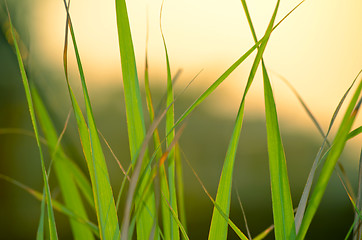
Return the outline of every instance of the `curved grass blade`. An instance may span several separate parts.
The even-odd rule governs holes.
[[[49,225],[49,229],[50,239],[58,239],[55,221],[54,215],[52,207],[52,203],[49,184],[44,160],[43,156],[42,149],[39,138],[39,135],[33,102],[28,80],[23,62],[17,41],[15,36],[13,27],[10,15],[8,8],[7,10],[9,23],[10,25],[11,35],[13,39],[16,54],[25,91],[27,101],[31,119],[36,139],[37,144],[39,151],[41,162],[42,173],[43,177],[45,193],[47,205],[48,221]]]
[[[305,236],[317,209],[319,205],[328,183],[331,175],[336,164],[343,150],[347,140],[348,135],[360,106],[362,100],[361,98],[357,104],[357,102],[362,89],[362,80],[361,80],[352,98],[341,123],[333,144],[325,162],[322,169],[317,182],[314,189],[309,202],[304,216],[301,225],[299,233],[298,231],[297,239],[304,239]]]
[[[263,54],[272,31],[273,27],[280,1],[278,1],[263,39],[261,43],[251,69],[250,74],[248,79],[240,106],[235,123],[234,128],[227,152],[224,163],[223,168],[220,179],[213,214],[210,229],[209,236],[209,240],[221,240],[227,238],[227,222],[220,212],[216,206],[219,205],[221,210],[226,214],[227,218],[229,214],[231,194],[232,178],[233,169],[237,147],[243,122],[244,108],[246,95],[252,83]]]
[[[82,66],[77,46],[74,32],[69,12],[69,4],[64,0],[64,3],[67,15],[66,24],[66,37],[64,51],[64,70],[74,112],[76,117],[81,140],[91,178],[94,198],[101,239],[111,239],[118,238],[120,233],[119,231],[118,220],[112,190],[110,184],[108,172],[97,131],[93,115]],[[68,25],[70,31],[75,53],[82,86],[86,110],[88,127],[81,112],[79,106],[71,89],[68,78],[67,65],[67,43]]]
[[[65,203],[68,208],[78,215],[87,219],[87,215],[78,190],[76,187],[76,182],[73,177],[73,173],[69,168],[69,159],[67,159],[62,149],[58,144],[58,139],[57,134],[55,128],[45,107],[37,91],[33,85],[31,89],[33,96],[35,107],[39,120],[39,122],[42,128],[48,143],[48,146],[54,158],[53,157],[54,168]],[[90,240],[94,238],[92,232],[84,225],[70,218],[70,223],[72,230],[75,239],[85,238]]]

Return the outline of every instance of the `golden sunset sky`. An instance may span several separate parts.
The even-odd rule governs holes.
[[[314,130],[311,122],[295,97],[286,86],[273,72],[283,75],[298,91],[326,131],[333,112],[343,94],[362,68],[362,1],[314,0],[307,0],[273,32],[267,47],[264,57],[271,79],[281,122]],[[179,69],[184,70],[176,86],[181,90],[201,69],[202,72],[191,86],[192,92],[200,94],[228,68],[236,60],[254,44],[241,3],[236,0],[217,1],[213,0],[165,0],[163,11],[162,26],[166,40],[173,74]],[[99,87],[122,86],[115,9],[115,1],[73,0],[71,4],[71,14],[86,75],[90,88]],[[149,49],[150,81],[153,86],[166,84],[166,73],[165,58],[159,24],[161,0],[132,0],[127,3],[140,79],[143,79],[147,18],[149,27]],[[49,1],[39,0],[34,2],[31,24],[34,51],[44,63],[62,67],[62,50],[64,42],[65,12],[63,1]],[[205,104],[213,114],[225,114],[233,118],[236,114],[255,53],[254,53],[227,79]],[[248,5],[258,38],[262,37],[271,17],[276,1],[264,0],[248,0]],[[263,89],[260,71],[256,76],[247,100],[247,111],[251,114],[263,114]],[[277,21],[283,18],[299,1],[281,1]],[[353,140],[353,151],[358,154],[361,147],[362,137]],[[361,113],[354,126],[358,128],[362,123]]]

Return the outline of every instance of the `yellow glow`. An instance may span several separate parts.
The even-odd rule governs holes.
[[[299,92],[326,129],[333,112],[343,94],[362,67],[362,1],[308,0],[273,32],[264,57],[267,67],[287,78]],[[178,68],[184,69],[179,85],[186,85],[201,69],[205,69],[191,88],[204,89],[214,81],[239,57],[254,44],[240,1],[192,0],[177,1],[173,0],[165,0],[162,24],[174,74]],[[121,78],[114,1],[78,0],[71,3],[71,12],[79,47],[87,77],[91,84],[114,84],[115,80],[119,83]],[[134,0],[127,2],[140,78],[143,78],[144,55],[146,34],[147,10],[150,30],[149,45],[150,76],[153,83],[164,84],[166,75],[164,53],[159,27],[159,13],[161,1]],[[34,5],[34,34],[37,39],[33,42],[41,44],[33,47],[42,53],[43,61],[61,67],[65,19],[65,12],[62,1],[37,1]],[[242,92],[246,82],[252,59],[251,57],[227,80],[209,101],[209,106],[216,109],[217,114],[224,113],[234,117],[237,110]],[[306,124],[312,128],[310,121],[293,95],[278,78],[271,74],[272,80],[280,116],[286,117],[301,126]],[[276,2],[267,0],[248,1],[250,11],[259,39],[263,35]],[[248,98],[249,110],[263,111],[262,78],[258,74]],[[277,21],[300,2],[296,1],[281,1]],[[355,127],[362,125],[362,118],[358,117]],[[360,147],[362,138],[354,140],[354,144]]]

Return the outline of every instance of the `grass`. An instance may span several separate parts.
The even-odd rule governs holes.
[[[43,194],[1,173],[0,178],[14,184],[31,194],[41,202],[41,210],[37,235],[37,239],[58,239],[54,210],[64,214],[69,221],[72,234],[74,239],[159,239],[176,240],[189,238],[184,198],[187,191],[184,187],[182,168],[183,151],[179,140],[186,126],[186,121],[200,104],[240,65],[255,51],[256,53],[230,137],[215,198],[208,191],[189,161],[185,158],[213,206],[208,239],[213,240],[228,239],[229,227],[241,239],[251,239],[250,232],[242,232],[243,227],[236,225],[230,217],[230,209],[233,185],[233,173],[240,136],[243,126],[245,102],[257,71],[260,65],[263,75],[268,154],[273,217],[273,224],[254,239],[265,239],[273,229],[275,239],[304,239],[311,225],[335,168],[343,169],[338,161],[348,140],[359,135],[362,128],[352,128],[362,103],[362,81],[358,75],[338,105],[326,135],[316,119],[295,89],[291,88],[324,139],[313,165],[297,209],[293,210],[292,198],[287,168],[287,161],[279,128],[279,122],[274,95],[265,61],[263,57],[269,39],[273,32],[303,1],[292,10],[279,22],[275,22],[280,2],[278,0],[262,39],[257,39],[251,16],[245,0],[241,1],[255,44],[234,63],[202,94],[197,98],[176,121],[175,114],[175,100],[172,73],[165,36],[162,31],[162,4],[160,12],[160,31],[162,35],[167,73],[167,89],[161,111],[156,112],[154,107],[148,72],[147,46],[146,46],[145,83],[145,96],[147,104],[147,114],[144,111],[128,14],[125,0],[115,0],[120,59],[121,58],[130,157],[128,170],[118,163],[124,174],[122,186],[117,195],[111,182],[101,141],[105,141],[107,146],[112,150],[97,128],[89,95],[69,8],[69,2],[64,1],[64,10],[66,17],[63,59],[64,65],[64,78],[68,91],[88,172],[84,174],[75,161],[68,157],[62,145],[62,137],[68,124],[59,135],[48,110],[35,85],[29,81],[19,46],[20,39],[11,21],[11,12],[7,12],[12,44],[18,61],[35,137],[39,151],[44,187]],[[357,198],[350,188],[350,181],[341,170],[340,178],[355,210],[355,220],[346,236],[357,235],[362,231],[359,222],[362,218],[361,211],[361,179],[359,184]],[[82,92],[83,101],[78,101],[73,91],[68,74],[68,40],[72,44],[76,58]],[[333,141],[328,141],[329,132],[339,111],[355,82],[356,86]],[[49,181],[51,171],[54,171],[63,201],[52,199]],[[48,148],[51,158],[49,166],[44,163],[43,146]],[[164,139],[160,136],[161,127],[165,135]],[[41,138],[38,124],[45,137]],[[95,215],[95,222],[91,219],[90,215]],[[321,172],[315,177],[316,169]],[[152,124],[147,127],[148,119]],[[44,227],[45,219],[49,223]],[[164,120],[166,125],[159,124]]]

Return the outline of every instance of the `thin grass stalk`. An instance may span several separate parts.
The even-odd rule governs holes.
[[[339,102],[334,112],[332,117],[326,134],[324,134],[322,130],[321,134],[324,136],[322,145],[319,150],[313,163],[312,167],[308,176],[307,182],[303,190],[303,192],[300,200],[298,206],[295,218],[296,230],[298,234],[299,230],[305,211],[307,204],[308,197],[310,193],[315,173],[317,168],[321,162],[322,158],[321,159],[322,152],[325,146],[326,145],[330,147],[331,145],[328,140],[327,137],[328,137],[333,125],[342,105],[357,79],[361,72],[361,70],[357,75],[356,77]],[[305,104],[302,105],[306,108]],[[307,112],[311,113],[309,110]]]
[[[148,61],[148,21],[147,23],[147,34],[146,41],[145,62],[145,89],[147,106],[150,120],[151,123],[153,123],[155,116],[155,115],[152,98],[150,88],[149,80]],[[156,149],[155,155],[158,160],[162,157],[162,150],[160,138],[158,130],[158,128],[155,128],[153,135],[154,148]],[[160,181],[161,187],[166,194],[168,194],[168,187],[167,189],[168,184]],[[161,167],[159,170],[160,174],[160,178],[166,178],[166,175],[164,167]],[[165,220],[164,219],[168,219],[167,216],[163,216],[163,222]],[[164,231],[169,231],[169,228],[166,227]],[[157,197],[154,199],[157,201]],[[169,235],[166,232],[165,235]],[[157,187],[156,185],[155,188]],[[156,226],[156,221],[155,224]],[[166,224],[165,222],[164,225]],[[158,229],[158,224],[157,227]],[[153,233],[152,236],[153,238]]]
[[[350,193],[347,186],[346,185],[341,176],[342,175],[338,175],[343,186],[354,209],[356,214],[357,218],[355,218],[347,234],[346,235],[345,240],[347,240],[352,233],[354,233],[354,229],[357,224],[358,226],[359,221],[362,220],[362,216],[360,211],[357,206],[352,195]],[[353,237],[355,237],[354,235]]]
[[[171,207],[173,212],[168,216],[169,218],[167,225],[169,224],[169,226],[164,226],[170,228],[170,235],[165,235],[166,238],[172,240],[179,240],[180,238],[178,227],[174,219],[174,215],[178,216],[178,211],[176,191],[175,174],[175,150],[173,146],[168,152],[167,162],[168,190],[168,196],[166,192],[164,193],[167,200]],[[166,114],[166,148],[170,147],[175,137],[174,120],[174,104],[172,104],[174,101],[173,85],[172,81],[170,64],[166,42],[162,29],[162,12],[164,1],[163,1],[161,6],[160,13],[160,29],[164,47],[167,69],[167,95],[166,106],[170,106]],[[169,208],[162,208],[163,212],[164,211],[170,212]],[[161,178],[161,185],[165,178]],[[165,212],[165,218],[167,215]]]
[[[221,215],[232,229],[237,235],[240,239],[244,240],[248,240],[248,239],[242,232],[233,222],[223,211],[219,205],[217,204],[208,191],[198,175],[187,158],[185,156],[184,158],[185,160],[192,171],[197,180],[201,186],[203,190],[213,204],[218,210]]]
[[[179,144],[176,144],[175,151],[176,157],[175,155],[176,171],[176,179],[177,193],[178,201],[177,199],[178,204],[178,208],[180,217],[180,220],[187,234],[187,224],[186,211],[185,202],[184,185],[183,174],[181,158],[180,148]]]
[[[244,212],[244,208],[241,201],[238,189],[238,187],[236,187],[236,191],[237,199],[239,203],[240,208],[242,212],[243,221],[244,221],[247,234],[247,235],[249,239],[253,239],[250,232],[247,220],[245,210]]]
[[[83,218],[83,217],[78,215],[68,208],[61,203],[54,199],[52,199],[53,208],[60,213],[61,213],[70,218],[82,224],[87,226],[95,235],[95,236],[99,237],[99,231],[97,226],[93,223],[87,219]],[[36,199],[42,202],[46,199],[44,193],[45,192],[41,193],[18,181],[7,176],[0,174],[0,179],[2,179],[16,186],[25,191],[35,198]],[[40,238],[44,239],[43,238],[44,233],[43,231],[43,235],[39,234],[37,235],[37,239]]]
[[[341,123],[338,131],[330,151],[324,164],[312,194],[302,221],[300,229],[297,236],[298,240],[304,239],[308,229],[315,214],[323,196],[328,183],[334,168],[343,150],[347,140],[351,128],[360,107],[362,99],[358,101],[362,88],[362,80],[361,80],[352,98]]]
[[[332,117],[326,134],[325,134],[320,125],[299,94],[296,90],[284,77],[279,74],[276,75],[283,80],[296,96],[299,101],[317,128],[323,138],[322,146],[320,148],[313,163],[312,167],[308,176],[307,182],[305,186],[300,200],[298,206],[297,211],[295,215],[295,219],[296,231],[298,233],[300,226],[305,210],[315,173],[321,161],[322,152],[326,145],[330,147],[331,143],[327,140],[331,129],[336,118],[343,103],[355,82],[362,71],[360,71],[350,86],[344,94],[337,106],[334,112]],[[339,163],[338,166],[339,168],[343,168]],[[347,178],[344,179],[349,182]],[[357,133],[356,131],[351,134]]]
[[[45,197],[46,197],[48,219],[50,239],[52,240],[58,239],[57,232],[52,204],[50,189],[48,181],[48,177],[43,156],[42,149],[39,138],[39,135],[35,113],[32,97],[29,84],[24,65],[19,48],[15,35],[13,26],[8,8],[7,10],[9,23],[10,25],[11,36],[12,36],[16,54],[22,79],[26,96],[27,101],[31,119],[36,140],[39,151],[40,156],[42,173],[44,184]]]

